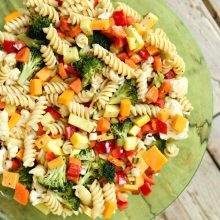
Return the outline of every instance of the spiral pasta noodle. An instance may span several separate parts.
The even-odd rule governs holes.
[[[182,107],[183,114],[188,115],[190,114],[193,109],[193,107],[189,100],[185,97],[181,98],[183,99],[178,100]]]
[[[27,95],[16,94],[12,93],[13,94],[8,93],[8,94],[4,96],[4,99],[7,105],[8,104],[24,107],[27,107],[31,109],[33,109],[35,104],[35,103],[32,98],[31,96]]]
[[[58,7],[58,5],[57,1],[53,0],[25,0],[24,2],[27,7],[35,7],[41,4],[42,3],[44,3],[54,7]]]
[[[99,109],[104,108],[105,106],[109,101],[112,96],[116,93],[120,86],[123,81],[119,82],[120,83],[116,82],[110,81],[101,91],[95,98],[94,100],[96,101],[97,99],[97,105]]]
[[[176,55],[173,59],[172,65],[173,67],[174,72],[178,75],[181,75],[185,73],[185,63],[183,59],[184,58],[182,58],[178,55]]]
[[[46,65],[49,69],[54,69],[56,68],[57,60],[51,47],[49,45],[48,47],[43,45],[42,44],[41,49],[42,56],[44,59],[44,61]]]
[[[103,187],[103,194],[105,202],[111,201],[115,203],[117,203],[115,189],[115,184],[113,183],[109,184],[111,183],[106,183]]]
[[[101,46],[97,44],[93,44],[94,54],[94,56],[96,56],[104,62],[104,63],[123,76],[126,76],[128,79],[137,77],[135,72],[134,69],[133,69],[123,62],[113,54],[109,52],[109,51],[105,49]]]
[[[35,131],[39,130],[38,129],[38,124],[41,120],[43,118],[43,114],[45,114],[45,110],[47,107],[47,102],[45,97],[43,96],[41,96],[38,100],[38,101],[35,105],[33,110],[31,114],[29,122],[26,124],[30,127]]]
[[[45,96],[48,102],[49,103],[55,106],[59,106],[58,101],[59,94],[57,93],[52,93],[50,94],[46,94],[46,96]]]
[[[60,94],[64,92],[68,87],[68,85],[66,83],[62,82],[52,82],[50,83],[45,83],[44,88],[44,92],[47,94],[51,94],[55,93]]]
[[[45,153],[44,149],[42,149],[37,153],[36,160],[37,160],[39,164],[43,165],[46,170],[48,167],[48,162],[45,157],[46,151]]]
[[[85,107],[85,106],[74,101],[72,101],[69,105],[69,111],[74,114],[82,118],[89,119],[90,119],[93,112],[93,109],[91,108]]]
[[[71,142],[68,140],[66,140],[63,145],[62,148],[63,151],[65,155],[71,155],[73,150],[73,146]]]
[[[80,24],[83,19],[86,19],[93,20],[94,18],[82,15],[83,14],[74,13],[76,12],[71,12],[69,16],[69,21],[72,25],[79,24]]]
[[[90,82],[91,86],[91,91],[94,93],[96,93],[100,91],[101,90],[101,86],[103,82],[103,78],[102,74],[98,73],[97,73],[93,75]]]
[[[138,77],[136,82],[137,84],[137,88],[138,98],[139,100],[144,102],[145,100],[146,102],[146,98],[145,97],[148,89],[147,78],[147,72],[141,71],[140,72],[139,77]]]
[[[98,13],[99,15],[105,12],[109,12],[111,16],[114,10],[114,7],[111,1],[112,0],[102,0],[101,2],[100,0],[99,6],[97,10],[98,10]]]
[[[7,22],[4,26],[4,28],[7,32],[15,34],[19,34],[22,33],[26,31],[26,27],[28,27],[30,22],[30,17],[27,15],[22,15],[14,19],[9,22]]]
[[[75,187],[76,191],[75,189],[75,195],[79,198],[83,205],[90,206],[92,205],[92,196],[90,192],[86,187],[82,185],[79,185]]]
[[[155,33],[151,33],[147,35],[146,39],[146,43],[155,47],[159,49],[165,53],[168,57],[172,57],[174,56],[176,52],[176,48],[174,44],[171,43],[169,39],[160,34],[159,35]]]
[[[85,34],[81,33],[79,34],[75,37],[75,41],[78,47],[83,48],[87,47],[89,43],[89,42],[88,38]]]
[[[64,134],[64,131],[65,127],[63,123],[59,121],[58,123],[54,123],[46,124],[44,127],[45,132],[46,130],[46,134],[50,134],[51,133],[53,135],[62,134],[60,135]]]
[[[82,91],[76,95],[74,97],[74,101],[80,103],[86,103],[91,101],[94,95],[94,93],[92,91],[88,90],[89,91],[84,90]]]
[[[52,20],[53,24],[54,22],[56,26],[59,25],[59,15],[55,8],[54,7],[44,3],[42,3],[38,5],[37,6],[35,9],[37,13],[38,11],[39,15],[46,17],[47,17]]]
[[[114,70],[113,70],[109,67],[104,67],[102,72],[103,76],[104,76],[110,80],[116,82],[118,82],[122,80],[121,76],[120,78],[119,75],[114,72]]]
[[[10,41],[15,41],[16,40],[16,36],[10,33],[5,32],[1,31],[0,32],[0,43],[3,43],[5,40]]]
[[[160,112],[161,109],[159,107],[152,105],[142,104],[138,104],[134,106],[131,106],[131,114],[135,116],[139,116],[138,115],[142,116],[147,114],[151,117],[154,116],[152,117],[157,117],[159,112]]]
[[[34,163],[37,153],[35,149],[35,145],[34,144],[35,140],[35,136],[32,134],[25,134],[24,143],[24,148],[23,163],[24,167],[33,167],[34,165]]]
[[[48,190],[45,197],[44,201],[45,205],[49,208],[52,213],[58,215],[58,216],[62,215],[63,211],[63,207],[56,197],[56,194],[53,192],[49,190]]]
[[[25,128],[20,127],[16,127],[11,130],[13,131],[10,131],[10,137],[18,139],[22,139],[23,140],[24,139],[25,129]]]
[[[164,154],[168,157],[176,157],[177,156],[179,152],[179,148],[174,144],[168,144],[165,149],[164,152]]]
[[[102,214],[104,210],[104,199],[102,189],[100,186],[99,182],[96,180],[95,180],[90,187],[90,191],[92,196],[92,206],[93,204],[92,212],[92,216],[94,220],[97,217],[101,217]]]
[[[17,85],[7,85],[9,86],[5,85],[1,85],[3,86],[0,86],[0,95],[7,95],[7,93],[12,93],[19,94],[21,95],[26,93],[25,88],[23,86]]]
[[[56,29],[52,26],[52,24],[47,28],[43,28],[44,33],[46,34],[46,38],[50,41],[50,45],[53,49],[54,50],[60,55],[63,55],[68,47],[69,46],[65,44],[59,36]]]
[[[12,68],[8,65],[7,64],[5,65],[0,67],[0,80],[1,84],[5,84],[4,83],[7,85],[10,85],[15,84],[18,79],[20,72],[21,71],[17,68]],[[12,62],[13,62],[13,58],[11,56],[10,61],[8,58],[7,63]],[[7,60],[4,60],[5,64],[6,63],[5,61]]]
[[[136,20],[134,21],[139,22],[141,19],[141,15],[136,11],[132,8],[126,4],[121,2],[116,2],[114,6],[115,6],[115,11],[118,11],[123,10],[127,17],[128,16],[131,16]]]
[[[63,207],[63,209],[62,214],[61,214],[63,218],[69,217],[73,215],[74,212],[72,212],[74,211],[65,207]]]

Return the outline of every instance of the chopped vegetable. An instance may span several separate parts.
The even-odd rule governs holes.
[[[17,183],[15,189],[14,199],[19,203],[24,206],[26,206],[29,200],[29,192],[23,184],[19,183]]]
[[[92,20],[91,23],[91,29],[94,30],[106,30],[110,27],[110,23],[109,20],[99,19],[97,20]]]
[[[20,16],[20,12],[18,11],[14,11],[12,12],[8,15],[4,17],[4,19],[5,23],[12,21],[14,19],[15,19]]]
[[[64,79],[68,78],[68,76],[64,67],[64,64],[63,63],[59,63],[58,66],[58,72],[62,79]]]
[[[73,99],[74,95],[74,91],[70,90],[65,90],[59,97],[58,99],[58,103],[61,104],[68,106]]]
[[[69,86],[74,92],[74,93],[78,94],[82,89],[82,84],[80,79],[78,78],[79,79],[75,79]]]
[[[187,119],[179,115],[176,115],[174,119],[173,120],[172,124],[172,128],[178,132],[179,133],[183,132],[185,128],[187,123]]]
[[[115,210],[117,205],[115,205],[117,204],[111,201],[108,201],[105,206],[105,211],[104,209],[103,215],[105,219],[110,219],[112,216]]]
[[[19,62],[27,63],[29,59],[30,55],[30,49],[27,47],[26,47],[22,49],[16,54],[16,60]]]
[[[97,131],[103,132],[104,133],[109,131],[110,129],[111,124],[110,124],[109,120],[105,119],[106,118],[101,118],[98,122],[97,127]]]
[[[8,123],[9,129],[10,130],[12,130],[16,125],[19,120],[20,120],[21,116],[21,115],[15,112],[11,117]]]

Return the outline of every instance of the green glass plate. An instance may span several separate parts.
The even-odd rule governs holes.
[[[180,153],[177,157],[173,159],[165,166],[160,175],[155,178],[157,183],[153,188],[152,194],[146,198],[139,196],[130,196],[129,201],[129,208],[123,212],[119,212],[111,219],[116,220],[137,220],[147,220],[156,216],[166,208],[176,199],[189,183],[196,171],[202,159],[204,153],[206,149],[211,125],[213,104],[212,99],[212,90],[208,70],[205,61],[197,44],[188,30],[183,23],[165,3],[163,0],[128,0],[124,1],[144,15],[150,11],[159,16],[160,20],[158,26],[163,28],[167,33],[170,38],[176,45],[179,53],[185,60],[187,69],[186,74],[189,80],[189,92],[188,97],[194,106],[194,110],[190,117],[190,124],[189,139],[177,143],[180,148]],[[38,220],[51,219],[55,220],[60,218],[52,215],[44,216],[37,210],[30,205],[26,207],[21,206],[9,198],[12,192],[1,187],[0,190],[0,219],[33,220]],[[1,17],[21,5],[21,1],[7,0],[1,0]],[[88,219],[85,215],[71,217],[78,220],[84,220]],[[0,24],[2,25],[2,20]]]

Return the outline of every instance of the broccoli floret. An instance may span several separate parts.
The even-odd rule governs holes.
[[[70,181],[68,181],[65,185],[65,192],[57,192],[56,195],[58,200],[70,209],[77,211],[79,209],[80,203],[80,199],[75,196],[74,191],[72,188],[73,188],[74,184]]]
[[[133,105],[135,105],[136,104],[138,99],[137,94],[137,92],[135,84],[135,80],[125,80],[124,84],[121,87],[113,97],[111,98],[109,103],[112,104],[119,104],[122,99],[130,99]]]
[[[97,58],[92,56],[82,56],[80,60],[78,62],[74,63],[74,65],[76,69],[80,74],[82,79],[82,83],[83,87],[86,87],[89,83],[92,77],[95,73],[101,73],[103,67],[103,63]]]
[[[30,190],[32,186],[33,179],[32,176],[34,175],[30,174],[29,175],[29,171],[33,168],[26,168],[22,166],[15,172],[19,173],[19,182],[25,185],[27,189],[29,189]]]
[[[132,127],[132,123],[130,119],[126,119],[123,123],[119,123],[113,124],[111,126],[110,132],[112,133],[115,139],[119,139],[123,141],[123,143],[125,138],[126,138],[129,131]]]
[[[116,173],[115,167],[112,163],[106,162],[102,165],[102,176],[104,176],[106,180],[110,183],[113,183],[115,178],[115,171]]]
[[[91,150],[87,149],[84,149],[83,151],[82,149],[78,155],[76,155],[74,156],[82,161],[94,161],[95,160],[94,155]]]
[[[22,65],[21,67],[22,71],[20,75],[18,80],[18,84],[22,85],[26,82],[25,81],[33,77],[33,75],[43,67],[43,59],[40,52],[37,48],[31,48],[31,52],[30,57],[28,62],[23,64]]]
[[[27,32],[27,36],[34,39],[45,41],[46,37],[46,35],[43,31],[43,28],[45,28],[49,27],[52,22],[51,20],[45,17],[37,15],[38,16],[34,16]]]
[[[91,48],[92,44],[98,44],[108,50],[109,50],[111,43],[111,41],[104,35],[103,35],[98,31],[94,31],[93,35],[89,37],[89,44]]]
[[[63,165],[58,167],[54,169],[49,169],[46,174],[38,179],[38,182],[47,189],[56,190],[63,192],[65,191],[66,175],[66,163],[65,161]],[[63,160],[65,160],[64,158]]]
[[[25,34],[24,33],[19,35],[16,37],[20,40],[24,41],[27,46],[31,48],[32,47],[36,48],[40,48],[40,46],[44,44],[44,41],[35,39],[33,39],[29,37]]]

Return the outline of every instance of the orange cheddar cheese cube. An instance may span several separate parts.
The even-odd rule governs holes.
[[[63,165],[64,163],[62,156],[60,156],[55,159],[49,162],[48,163],[48,168],[50,169],[54,169]]]
[[[9,130],[13,129],[19,120],[20,120],[21,116],[21,115],[15,112],[11,117],[8,123],[9,129]]]
[[[144,179],[142,175],[138,175],[140,176],[136,176],[135,183],[136,186],[138,186],[138,188],[142,186],[144,183]]]
[[[163,122],[165,122],[169,119],[170,115],[169,110],[165,108],[161,110],[158,114],[158,119]]]
[[[141,154],[142,157],[145,161],[152,169],[156,171],[160,170],[163,166],[164,165],[166,164],[168,160],[167,159],[160,151],[156,146],[151,147],[148,151],[147,151]]]
[[[17,173],[9,172],[5,170],[3,172],[2,182],[2,186],[4,186],[10,188],[15,189],[17,182],[18,184],[19,178],[19,174]]]
[[[160,50],[157,48],[153,46],[150,45],[146,47],[146,48],[148,52],[151,56],[155,56],[160,54]]]
[[[172,125],[171,125],[173,129],[179,133],[183,132],[185,128],[187,123],[187,119],[179,115],[176,115],[173,120]]]
[[[51,139],[47,134],[45,134],[43,135],[35,141],[35,145],[36,145],[38,149],[40,149],[44,147],[48,144]]]
[[[137,164],[135,166],[139,169],[141,174],[143,174],[147,169],[149,167],[145,161],[141,156],[139,156],[139,160]]]
[[[120,106],[120,115],[124,117],[128,117],[130,114],[131,107],[132,103],[131,105],[131,100],[129,99],[123,99],[122,101],[121,99]]]
[[[91,21],[91,29],[94,30],[107,30],[110,26],[110,21],[109,19],[105,20],[104,19],[101,19],[97,20]]]
[[[21,15],[19,11],[15,11],[11,13],[5,17],[4,18],[5,23],[9,22],[14,19],[20,16]]]
[[[20,160],[22,160],[23,159],[24,149],[25,148],[21,148],[16,155],[16,158]]]
[[[32,79],[30,82],[30,91],[31,95],[36,96],[42,95],[42,83],[41,79]]]
[[[130,192],[137,191],[138,190],[138,186],[137,185],[125,184],[120,186],[119,185],[119,190],[122,191],[126,191]]]
[[[50,69],[49,69],[46,67],[42,68],[35,76],[37,76],[35,77],[42,80],[42,82],[46,82],[50,80],[50,78],[54,76],[56,72],[56,70]]]
[[[73,99],[74,95],[74,91],[72,90],[66,90],[59,96],[58,101],[59,104],[64,104],[64,105],[68,106]]]
[[[105,219],[110,219],[112,216],[115,210],[117,205],[112,201],[107,201],[105,207],[105,211],[104,209],[103,215]]]

